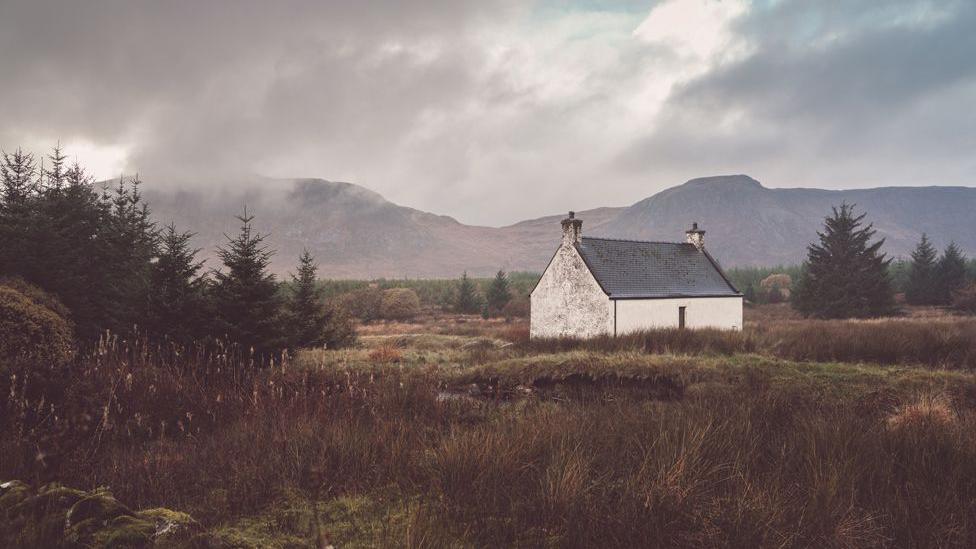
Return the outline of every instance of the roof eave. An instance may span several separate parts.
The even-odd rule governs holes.
[[[739,295],[743,295],[741,291],[733,284],[724,271],[718,263],[710,254],[705,248],[701,248],[701,251],[709,261],[726,283],[735,293]]]
[[[663,295],[620,295],[616,296],[608,294],[611,300],[639,300],[662,299],[684,299],[707,298],[740,298],[745,297],[740,293],[732,294],[685,294]]]

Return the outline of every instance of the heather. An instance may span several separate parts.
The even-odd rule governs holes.
[[[61,370],[34,365],[5,371],[0,478],[24,480],[35,490],[54,480],[82,491],[105,486],[130,509],[168,508],[189,514],[206,530],[208,543],[236,546],[315,546],[323,541],[341,546],[804,546],[966,546],[974,543],[976,487],[976,379],[951,334],[964,340],[973,328],[968,319],[945,318],[936,323],[908,319],[842,324],[864,337],[895,328],[894,336],[924,341],[945,360],[929,363],[875,353],[874,348],[839,342],[822,356],[805,356],[842,331],[840,322],[791,321],[785,325],[756,323],[740,334],[650,332],[611,342],[526,342],[520,325],[471,317],[443,317],[423,324],[375,326],[348,349],[306,351],[275,367],[254,368],[247,354],[229,347],[222,353],[160,347],[145,340],[108,339]]]

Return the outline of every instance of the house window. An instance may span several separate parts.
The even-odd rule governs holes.
[[[679,329],[684,329],[686,325],[686,306],[680,306],[678,312],[678,325]]]

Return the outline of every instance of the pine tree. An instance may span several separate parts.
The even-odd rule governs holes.
[[[474,314],[479,312],[479,302],[474,283],[464,272],[458,283],[455,305],[455,311],[466,314]]]
[[[966,285],[968,277],[967,272],[967,260],[955,243],[950,241],[937,265],[935,304],[947,305],[951,303],[953,294]]]
[[[915,305],[931,305],[937,303],[939,290],[938,284],[937,251],[928,239],[927,235],[923,233],[920,241],[911,255],[911,263],[909,277],[905,292],[905,297],[908,303]]]
[[[59,191],[64,187],[67,181],[67,177],[66,162],[67,158],[62,149],[59,142],[52,150],[52,152],[48,155],[48,159],[51,163],[51,168],[42,170],[42,175],[44,179],[43,185],[49,190]]]
[[[71,310],[79,334],[83,340],[90,341],[104,330],[121,331],[128,329],[136,319],[132,315],[125,319],[112,312],[120,296],[117,290],[118,282],[130,274],[113,264],[115,257],[110,246],[112,206],[94,188],[90,178],[76,162],[65,174],[65,186],[61,188],[44,185],[39,193],[33,239],[39,251],[32,263],[32,272],[27,276],[43,287],[57,294]]]
[[[0,177],[2,181],[0,192],[0,246],[0,274],[18,275],[26,277],[26,271],[36,250],[32,243],[31,233],[36,224],[34,202],[36,191],[35,175],[37,171],[33,156],[18,149],[11,153],[3,153],[0,162]]]
[[[321,347],[336,348],[347,345],[353,341],[354,334],[350,320],[338,306],[324,304],[322,293],[317,284],[317,265],[307,248],[300,257],[297,275],[292,275],[292,291],[287,307],[288,346],[292,349],[307,347]]]
[[[509,288],[509,282],[505,272],[503,270],[499,270],[488,289],[486,296],[487,300],[487,310],[489,314],[496,314],[501,311],[504,307],[511,299],[511,292]]]
[[[107,222],[101,225],[102,240],[111,270],[102,274],[113,283],[105,288],[107,301],[110,305],[107,310],[109,326],[116,331],[125,332],[141,322],[139,312],[143,309],[148,290],[151,261],[157,255],[158,234],[147,205],[141,199],[139,188],[141,181],[136,176],[128,180],[120,178],[113,192],[106,199],[111,207]]]
[[[37,170],[33,155],[18,148],[12,153],[3,152],[3,158],[0,164],[0,175],[3,183],[2,200],[4,207],[24,201],[36,191],[36,182],[35,177]]]
[[[844,204],[839,208],[833,208],[833,213],[825,219],[824,232],[818,232],[819,244],[813,243],[808,246],[808,258],[804,265],[796,291],[793,295],[793,306],[806,317],[827,318],[876,317],[893,313],[895,308],[893,292],[887,272],[889,261],[881,251],[884,239],[871,243],[875,232],[872,225],[862,226],[862,222],[866,214],[855,215],[851,205]]]
[[[281,303],[275,276],[267,271],[272,253],[263,244],[264,236],[254,232],[251,223],[253,218],[244,208],[243,215],[236,218],[242,223],[238,237],[228,238],[227,248],[218,248],[218,254],[228,272],[217,271],[213,290],[213,300],[215,311],[216,335],[253,351],[258,360],[270,359],[283,347],[283,339],[279,323]]]
[[[181,344],[187,344],[206,335],[207,311],[205,291],[206,280],[200,273],[204,262],[194,259],[199,250],[189,247],[193,233],[177,231],[174,225],[170,223],[161,235],[158,255],[150,270],[145,319],[143,325],[151,337],[158,338],[166,337]]]
[[[77,163],[66,169],[65,156],[58,145],[48,157],[48,168],[34,166],[33,156],[20,150],[3,156],[0,167],[3,183],[0,207],[0,273],[17,275],[58,296],[70,311],[78,334],[85,343],[90,342],[103,330],[125,332],[140,320],[144,305],[149,268],[156,251],[156,233],[147,208],[139,196],[138,181],[121,180],[114,194],[96,192],[89,177]]]

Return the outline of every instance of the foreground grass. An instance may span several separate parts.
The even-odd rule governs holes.
[[[37,485],[54,479],[85,490],[104,485],[131,508],[167,507],[191,513],[219,543],[233,547],[408,546],[522,546],[801,547],[976,546],[976,376],[967,370],[778,358],[760,347],[749,352],[698,342],[675,343],[682,334],[633,341],[651,347],[600,348],[601,342],[532,342],[451,334],[368,335],[359,349],[307,352],[285,368],[258,371],[240,367],[232,360],[194,364],[185,357],[157,357],[143,349],[110,349],[46,380],[39,370],[6,382],[0,450],[0,479],[19,478]]]

